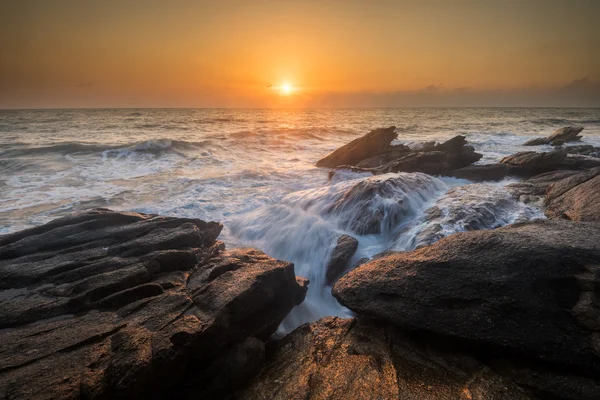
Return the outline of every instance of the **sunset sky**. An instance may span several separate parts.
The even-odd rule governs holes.
[[[0,108],[123,107],[346,107],[441,106],[600,106],[600,0],[562,1],[543,0],[485,1],[262,1],[106,0],[102,1],[18,0],[0,2]]]

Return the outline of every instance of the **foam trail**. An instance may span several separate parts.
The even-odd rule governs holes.
[[[326,285],[325,268],[339,235],[345,233],[359,239],[359,248],[350,264],[362,257],[369,257],[390,247],[394,239],[404,227],[421,214],[429,199],[446,191],[447,187],[441,180],[424,174],[408,174],[402,173],[356,179],[292,193],[285,197],[277,204],[263,207],[234,219],[230,223],[231,233],[246,244],[261,249],[272,257],[294,262],[297,275],[307,278],[311,281],[305,301],[288,315],[279,328],[280,333],[288,332],[303,323],[315,320],[324,316],[346,316],[351,314],[331,296],[331,288]]]

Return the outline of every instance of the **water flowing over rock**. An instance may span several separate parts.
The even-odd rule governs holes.
[[[454,170],[452,173],[455,177],[466,179],[473,181],[498,181],[503,179],[506,177],[508,170],[508,165],[501,163],[495,163],[497,164],[475,165],[469,166]]]
[[[544,216],[540,212],[518,201],[502,187],[483,184],[472,184],[454,188],[449,191],[430,208],[425,213],[426,215],[421,225],[423,229],[415,236],[415,244],[412,248],[431,244],[446,236],[457,232],[487,229],[492,229],[523,220],[529,220]]]
[[[326,281],[327,285],[331,285],[342,276],[346,269],[350,260],[355,253],[358,247],[358,241],[353,237],[346,235],[341,235],[338,239],[329,261],[326,267]]]
[[[543,372],[551,371],[564,387],[573,386],[577,391],[553,397],[581,398],[582,387],[589,384],[591,388],[585,398],[597,398],[600,394],[600,348],[598,340],[600,332],[600,301],[597,288],[600,283],[600,226],[596,223],[557,221],[537,221],[485,231],[459,233],[443,239],[433,245],[412,252],[391,254],[362,265],[341,278],[333,288],[333,294],[344,305],[358,313],[392,323],[404,329],[430,333],[456,339],[476,349],[480,355],[486,354],[521,360],[528,360]]]
[[[269,338],[288,311],[304,299],[307,281],[295,277],[293,263],[274,260],[258,250],[246,249],[223,251],[223,244],[215,240],[223,227],[215,222],[133,213],[120,213],[99,209],[58,219],[38,227],[0,237],[0,328],[11,328],[0,331],[0,394],[7,398],[45,399],[110,398],[153,398],[192,390],[200,398],[216,398],[233,389],[215,383],[224,380],[241,383],[249,377],[264,353],[259,345]],[[213,366],[236,363],[236,370],[245,371],[246,378],[223,368],[223,375],[215,375]],[[257,356],[244,359],[235,356],[243,352]]]
[[[313,321],[324,316],[348,316],[349,312],[332,297],[326,275],[327,265],[340,234],[346,234],[367,242],[377,242],[378,253],[390,247],[399,233],[407,226],[426,208],[429,200],[447,190],[447,186],[440,179],[419,173],[402,173],[367,177],[340,182],[313,189],[294,192],[284,197],[279,203],[257,209],[236,218],[229,224],[232,234],[244,243],[263,250],[272,257],[294,262],[297,274],[310,280],[306,301],[287,316],[281,328],[282,333],[288,332],[305,322]],[[366,254],[354,254],[358,260]]]
[[[359,399],[417,399],[421,400],[460,399],[501,400],[508,399],[534,399],[508,379],[500,376],[473,357],[446,350],[440,350],[403,334],[393,327],[362,319],[342,319],[329,317],[300,327],[282,341],[276,354],[247,389],[238,394],[237,398],[249,400],[327,399],[334,400]]]
[[[537,203],[545,196],[547,189],[552,183],[565,178],[579,173],[580,171],[564,170],[543,173],[524,180],[509,184],[506,188],[515,198],[524,203]]]
[[[317,167],[328,167],[333,168],[342,165],[355,165],[361,161],[379,154],[387,150],[391,147],[391,142],[396,138],[395,127],[392,126],[388,128],[382,128],[376,129],[363,136],[352,141],[336,150],[316,163]]]
[[[527,141],[522,145],[527,146],[533,146],[550,144],[553,145],[561,145],[566,142],[575,141],[581,140],[581,136],[578,135],[583,131],[584,127],[576,127],[570,126],[557,129],[557,130],[547,138],[538,138]]]
[[[577,221],[600,221],[600,168],[595,168],[565,178],[554,183],[548,187],[545,202],[546,208],[545,212],[548,217],[552,219],[558,219],[562,218]]]

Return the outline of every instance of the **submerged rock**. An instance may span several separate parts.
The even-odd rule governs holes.
[[[600,221],[600,168],[594,168],[589,170],[567,177],[552,184],[548,187],[545,200],[546,209],[545,212],[548,217],[552,219],[569,219],[575,221]]]
[[[576,127],[570,126],[557,129],[553,134],[546,138],[538,138],[527,141],[522,145],[527,146],[531,146],[551,144],[552,145],[560,145],[566,142],[577,141],[582,137],[578,135],[583,131],[584,127]]]
[[[378,128],[361,137],[356,139],[345,145],[339,148],[316,163],[317,167],[328,167],[333,168],[342,165],[355,165],[368,158],[378,155],[391,148],[391,142],[396,138],[395,127],[393,126],[387,128]]]
[[[507,164],[499,163],[494,164],[478,165],[472,165],[455,170],[452,172],[453,176],[474,181],[498,181],[503,179],[506,177],[508,170]]]
[[[470,356],[446,350],[440,350],[408,337],[392,327],[363,319],[343,319],[328,317],[311,324],[301,326],[283,340],[274,356],[247,389],[238,394],[237,398],[250,400],[277,399],[328,399],[333,400],[366,399],[478,399],[482,400],[529,399],[533,397],[506,378],[501,377],[482,363]]]
[[[61,218],[42,226],[0,237],[0,328],[11,328],[0,331],[0,393],[8,398],[146,398],[187,391],[194,382],[204,382],[211,365],[222,357],[232,357],[238,347],[249,340],[266,341],[290,309],[304,299],[307,282],[295,278],[293,264],[275,260],[256,250],[246,248],[224,253],[222,243],[215,241],[223,226],[215,222],[133,213],[119,213],[101,209]],[[206,385],[192,388],[200,398],[215,398],[224,387]]]
[[[431,244],[446,236],[457,232],[487,229],[492,229],[522,220],[528,220],[533,218],[538,214],[543,218],[542,214],[518,201],[503,188],[484,184],[472,184],[451,189],[430,208],[426,211],[423,225],[426,227],[415,235],[416,244],[412,248]]]
[[[329,261],[326,267],[326,284],[330,286],[342,276],[346,269],[350,260],[355,253],[358,247],[358,241],[353,237],[346,235],[341,235],[338,239]]]
[[[600,284],[600,224],[551,221],[536,221],[492,230],[460,233],[444,238],[435,244],[412,252],[391,254],[358,267],[341,278],[333,288],[333,294],[342,304],[358,313],[392,323],[404,329],[430,333],[456,339],[477,349],[478,353],[531,360],[542,363],[564,379],[577,385],[577,380],[595,380],[596,396],[600,394],[600,348],[598,340],[600,332],[600,301],[597,288]]]

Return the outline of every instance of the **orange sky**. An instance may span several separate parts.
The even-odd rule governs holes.
[[[600,0],[565,1],[536,0],[504,1],[203,1],[108,0],[104,1],[20,0],[0,3],[0,108],[105,107],[306,107],[514,105],[600,106]],[[285,81],[296,89],[286,97],[275,89]]]

